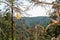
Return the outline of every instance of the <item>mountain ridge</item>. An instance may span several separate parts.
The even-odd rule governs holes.
[[[18,20],[17,21],[17,25],[21,25],[20,24],[22,25],[22,21],[21,23],[22,20],[24,21],[26,25],[31,26],[35,26],[36,24],[40,24],[44,26],[47,26],[50,22],[50,18],[45,16],[39,16],[37,17],[24,17],[23,16],[21,21],[20,19]]]

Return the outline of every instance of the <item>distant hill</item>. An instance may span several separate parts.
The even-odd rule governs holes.
[[[22,25],[22,21],[23,20],[27,26],[31,26],[30,27],[37,25],[36,24],[44,25],[42,26],[47,26],[50,22],[50,18],[45,16],[41,16],[37,17],[24,17],[23,16],[22,20],[18,20],[16,20],[17,24],[18,25]]]

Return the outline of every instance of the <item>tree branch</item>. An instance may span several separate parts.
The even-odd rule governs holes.
[[[36,4],[42,4],[53,5],[60,5],[60,4],[56,3],[52,3],[42,2],[36,2]]]
[[[0,30],[4,36],[6,36],[4,32],[3,32],[1,28],[0,29]]]
[[[46,32],[48,28],[56,24],[52,23],[50,24],[46,27]]]
[[[0,1],[0,3],[4,3],[8,5],[9,7],[10,5],[9,4],[3,1]]]

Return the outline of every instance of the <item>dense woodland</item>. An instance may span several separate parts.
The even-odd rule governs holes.
[[[24,19],[23,20],[21,16],[22,15],[22,12],[25,12],[26,10],[29,10],[29,7],[26,8],[26,10],[23,11],[22,9],[19,9],[19,7],[18,6],[22,6],[18,4],[18,2],[17,2],[18,0],[2,0],[2,1],[0,0],[1,5],[2,3],[5,3],[6,5],[5,7],[6,9],[4,9],[5,11],[3,16],[1,15],[1,12],[0,12],[0,40],[52,40],[56,38],[57,39],[60,40],[59,38],[60,38],[60,13],[59,10],[60,10],[60,0],[54,1],[53,3],[50,4],[53,4],[52,9],[54,9],[54,12],[51,13],[49,13],[49,18],[50,18],[50,21],[47,26],[41,25],[39,24],[35,24],[34,27],[29,27],[28,25],[25,24],[25,20]],[[36,3],[34,5],[33,8],[35,5],[38,5],[41,4],[42,7],[45,7],[45,5],[43,5],[44,4],[44,2],[41,2],[39,0],[31,0],[32,3]],[[16,17],[13,16],[15,12],[19,12],[21,15],[17,14]],[[21,21],[21,24],[20,25],[17,25],[16,19],[17,21]],[[49,3],[45,3],[46,4],[49,5]],[[14,5],[16,5],[15,7]],[[28,14],[25,14],[28,15]],[[30,1],[28,0],[30,2]],[[57,3],[55,4],[55,3]],[[2,11],[0,10],[0,11]],[[6,7],[7,7],[7,8]]]

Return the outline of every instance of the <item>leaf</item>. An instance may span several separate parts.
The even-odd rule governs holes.
[[[22,17],[22,15],[18,13],[17,13],[15,17],[18,19],[21,19]]]
[[[11,0],[12,4],[15,0]]]

